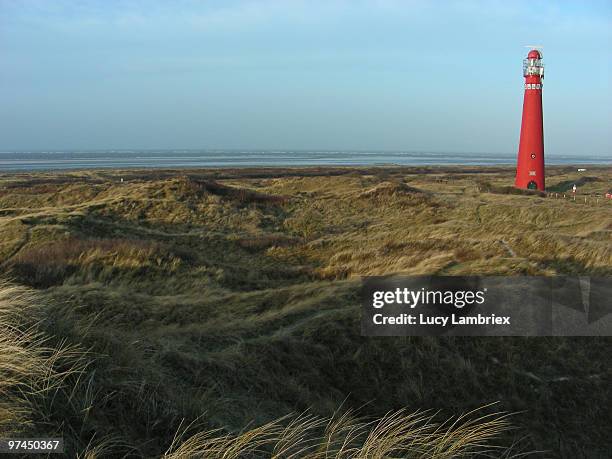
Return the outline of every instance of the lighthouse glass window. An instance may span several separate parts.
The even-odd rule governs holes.
[[[524,74],[525,76],[530,75],[536,75],[543,76],[544,70],[544,66],[541,59],[524,59],[523,66]]]

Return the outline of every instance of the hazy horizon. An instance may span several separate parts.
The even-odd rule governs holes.
[[[522,61],[528,44],[543,45],[546,70],[544,93],[545,154],[550,155],[603,156],[612,153],[612,89],[612,3],[604,1],[582,2],[489,2],[451,1],[433,4],[423,1],[303,2],[262,1],[188,2],[132,2],[26,2],[0,1],[0,97],[3,107],[0,117],[0,151],[145,150],[237,150],[386,151],[511,154],[517,150],[523,92]]]

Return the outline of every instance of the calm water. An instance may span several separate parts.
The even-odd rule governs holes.
[[[102,151],[74,151],[0,152],[0,171],[17,171],[108,168],[184,168],[217,167],[274,166],[371,165],[489,165],[513,165],[516,160],[515,154],[510,155],[498,154],[436,153],[372,151],[322,151],[230,150],[106,150]],[[563,156],[547,155],[547,164],[567,164],[578,165],[601,164],[612,165],[612,156]]]

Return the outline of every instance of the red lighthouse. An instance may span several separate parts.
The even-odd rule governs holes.
[[[525,80],[524,99],[515,184],[516,188],[545,190],[544,167],[543,117],[542,106],[542,92],[544,73],[544,66],[542,62],[542,55],[540,51],[534,49],[529,52],[527,57],[524,61],[523,70]]]

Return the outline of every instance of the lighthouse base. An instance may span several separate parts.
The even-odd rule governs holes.
[[[543,179],[539,179],[532,177],[524,178],[516,177],[514,187],[520,189],[545,191],[544,181]]]

